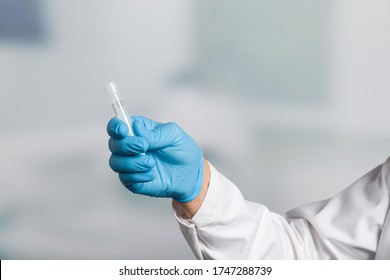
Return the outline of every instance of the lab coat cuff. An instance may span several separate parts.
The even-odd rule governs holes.
[[[215,208],[219,199],[221,192],[221,175],[210,163],[210,169],[211,173],[209,186],[204,200],[202,204],[196,214],[190,219],[186,218],[186,217],[182,210],[174,208],[174,214],[176,218],[181,225],[181,226],[190,227],[190,225],[194,225],[197,227],[201,227],[211,223],[215,220],[213,213],[215,213]]]

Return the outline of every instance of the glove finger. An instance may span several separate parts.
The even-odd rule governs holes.
[[[127,189],[136,194],[140,194],[149,196],[154,197],[165,197],[153,186],[153,182],[151,181],[152,182],[147,182],[135,183],[127,185],[125,185]]]
[[[145,172],[151,170],[155,165],[156,164],[154,160],[151,156],[144,155],[132,156],[124,156],[120,155],[112,154],[109,161],[109,164],[112,170],[119,173]]]
[[[160,125],[162,123],[157,122],[145,117],[141,116],[132,116],[131,118],[133,122],[141,122],[143,126],[144,127],[149,130],[153,130],[156,126]]]
[[[107,125],[107,131],[108,135],[114,138],[118,139],[122,139],[128,136],[128,128],[126,124],[118,118],[114,117],[115,118],[111,118]]]
[[[115,154],[122,155],[134,155],[146,152],[148,148],[148,143],[142,138],[137,136],[133,137],[129,136],[131,137],[126,137],[122,139],[118,139],[112,138],[109,139],[109,143],[108,145],[111,152]]]
[[[132,192],[136,194],[143,194],[145,193],[140,193],[140,192],[143,188],[145,184],[146,183],[141,182],[140,183],[136,183],[124,184],[124,186]]]
[[[144,126],[144,123],[136,119],[133,124],[134,131],[137,135],[142,137],[148,142],[150,150],[159,149],[167,147],[173,145],[178,142],[183,138],[184,133],[177,124],[171,122],[166,124],[158,124],[151,130]]]
[[[156,171],[155,169],[151,169],[151,170],[145,172],[131,173],[119,173],[119,178],[121,182],[122,182],[124,186],[129,186],[130,184],[148,182],[154,180],[156,177]]]

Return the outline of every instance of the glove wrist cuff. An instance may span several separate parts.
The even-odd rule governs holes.
[[[182,203],[186,203],[191,201],[195,199],[201,192],[202,191],[204,167],[204,160],[202,155],[201,158],[199,166],[198,171],[198,172],[196,176],[196,180],[193,188],[192,191],[188,197],[184,199],[178,200],[177,201]]]

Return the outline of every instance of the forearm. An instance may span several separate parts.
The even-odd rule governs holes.
[[[388,249],[390,228],[389,219],[389,200],[390,157],[385,164],[374,169],[355,182],[348,188],[331,199],[313,203],[292,210],[284,217],[271,212],[263,205],[246,201],[236,186],[210,165],[210,175],[209,184],[204,185],[206,191],[192,203],[186,204],[174,203],[175,214],[182,232],[197,258],[202,259],[370,259],[374,258],[383,259],[389,259]],[[374,255],[379,252],[378,256]]]
[[[293,258],[291,249],[287,248],[282,250],[283,244],[288,242],[288,238],[283,234],[284,230],[280,227],[287,227],[286,223],[282,217],[270,213],[264,205],[252,203],[245,201],[242,195],[236,186],[210,165],[210,181],[206,196],[201,206],[196,213],[191,219],[187,218],[183,208],[174,204],[175,215],[179,223],[180,228],[185,238],[198,259],[254,259],[271,258],[275,259],[286,258]],[[284,241],[281,242],[281,237]]]
[[[203,169],[204,167],[202,189],[199,195],[193,200],[189,202],[183,203],[177,202],[179,201],[173,200],[172,203],[174,208],[181,208],[185,214],[188,219],[190,219],[196,214],[203,202],[206,196],[210,181],[210,166],[207,160],[204,157],[204,164]]]

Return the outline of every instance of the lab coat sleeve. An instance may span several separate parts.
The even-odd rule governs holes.
[[[374,259],[381,236],[384,222],[389,211],[389,189],[390,163],[389,158],[384,164],[377,167],[331,199],[313,203],[291,210],[284,216],[271,212],[263,205],[245,200],[236,186],[211,166],[211,178],[208,192],[201,207],[192,219],[186,219],[184,213],[178,208],[174,209],[181,230],[185,238],[198,259]]]

